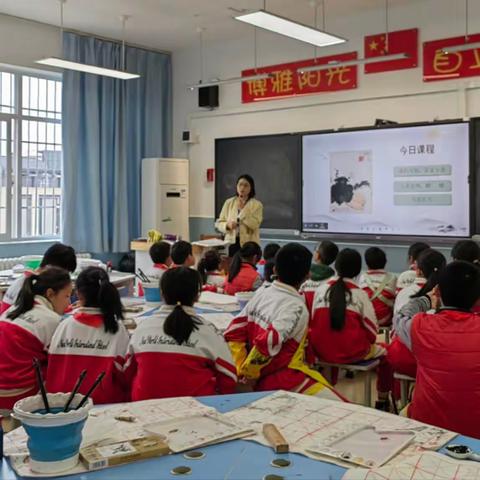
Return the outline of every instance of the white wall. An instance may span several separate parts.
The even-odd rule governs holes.
[[[50,56],[60,56],[60,34],[58,28],[51,26],[0,14],[0,63],[19,66],[39,69],[39,65],[35,64],[35,60]]]
[[[363,68],[359,66],[359,89],[344,92],[321,94],[299,98],[262,102],[255,104],[241,104],[240,84],[220,86],[220,107],[211,113],[197,108],[197,93],[188,91],[185,85],[198,82],[200,74],[199,45],[191,48],[173,52],[174,98],[174,156],[190,158],[191,217],[214,217],[214,186],[205,182],[205,169],[214,166],[214,144],[215,138],[326,129],[331,128],[371,125],[376,118],[385,118],[402,122],[424,121],[480,115],[480,77],[464,81],[451,81],[422,83],[422,68],[369,75],[363,75]],[[464,2],[448,0],[425,0],[409,6],[390,8],[390,30],[419,27],[420,42],[464,34]],[[253,30],[245,27],[245,38],[213,44],[208,41],[208,30],[205,34],[205,69],[207,78],[225,78],[239,76],[242,69],[253,66]],[[328,19],[327,30],[349,38],[349,44],[320,50],[319,56],[340,52],[357,51],[363,57],[363,35],[384,32],[384,11],[380,9],[359,14],[352,18]],[[258,32],[258,65],[268,65],[313,57],[313,48],[269,33]],[[470,2],[470,27],[472,33],[480,31],[480,2]],[[187,146],[181,143],[181,131],[187,128],[199,136],[199,144]]]

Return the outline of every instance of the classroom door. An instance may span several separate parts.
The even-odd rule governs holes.
[[[6,241],[10,239],[12,230],[11,219],[12,197],[12,147],[13,143],[12,136],[12,120],[5,116],[0,115],[0,241]]]

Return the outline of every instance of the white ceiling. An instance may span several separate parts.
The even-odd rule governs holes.
[[[127,24],[126,40],[132,43],[170,51],[193,44],[198,40],[197,27],[206,28],[204,36],[206,42],[238,37],[250,32],[249,27],[233,20],[234,11],[228,8],[255,10],[263,6],[263,0],[68,0],[64,7],[64,27],[111,38],[121,38],[121,23],[119,17],[126,14],[132,15]],[[59,24],[59,0],[0,0],[0,13],[12,15],[55,25]],[[313,2],[306,0],[267,0],[267,9],[278,14],[309,24],[313,22]],[[366,9],[383,8],[385,0],[326,0],[327,26],[329,21],[333,22],[336,17],[355,13]],[[420,0],[389,0],[392,7],[422,1]]]

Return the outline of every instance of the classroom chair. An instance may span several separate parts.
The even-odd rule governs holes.
[[[394,379],[400,382],[400,403],[401,401],[400,409],[404,408],[408,404],[409,400],[409,391],[411,386],[415,383],[416,379],[407,375],[399,374],[401,373],[394,372]]]
[[[331,363],[320,361],[316,362],[316,366],[328,369],[327,379],[331,379],[333,369],[343,370],[357,372],[365,372],[364,383],[364,405],[370,407],[372,406],[372,400],[371,396],[372,388],[372,383],[375,379],[375,372],[381,360],[375,357],[374,359],[366,360],[352,364],[343,364]]]

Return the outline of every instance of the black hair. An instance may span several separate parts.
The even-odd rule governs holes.
[[[316,251],[318,252],[322,262],[325,265],[330,265],[336,260],[339,250],[338,246],[334,242],[327,240],[323,241],[317,246]]]
[[[269,243],[264,247],[263,252],[263,257],[265,261],[272,260],[274,260],[276,255],[280,249],[281,248],[279,244],[275,243]]]
[[[261,247],[257,243],[249,241],[245,243],[241,248],[233,257],[229,270],[228,281],[232,282],[236,276],[237,276],[241,269],[242,262],[247,262],[251,260],[256,256],[258,261],[262,255]]]
[[[440,293],[443,304],[447,307],[454,307],[466,310],[470,310],[480,298],[480,270],[476,266],[469,262],[465,261],[454,261],[446,266],[439,275],[439,283]]]
[[[187,341],[194,330],[198,330],[198,326],[202,323],[199,320],[186,313],[182,306],[192,307],[198,297],[202,285],[200,276],[198,272],[192,269],[185,267],[178,267],[166,271],[161,278],[160,285],[163,298],[167,305],[174,305],[175,307],[166,319],[163,327],[164,333],[174,338],[179,345]]]
[[[345,317],[347,305],[351,300],[351,292],[344,281],[344,278],[353,278],[359,275],[362,265],[362,258],[359,252],[353,249],[346,248],[339,252],[335,263],[335,267],[339,279],[327,290],[326,297],[328,297],[330,320],[330,325],[332,330],[339,331],[343,330],[345,322]]]
[[[386,255],[384,251],[380,248],[376,247],[369,247],[365,252],[364,256],[367,267],[374,270],[384,269],[387,262]]]
[[[415,298],[424,296],[439,284],[438,282],[441,271],[445,268],[446,260],[442,252],[429,248],[422,251],[417,260],[417,267],[427,280],[425,285],[415,294],[410,297]]]
[[[275,259],[273,260],[269,260],[265,263],[264,268],[264,272],[263,276],[265,281],[271,283],[273,280],[275,263]]]
[[[461,240],[456,243],[452,249],[451,253],[451,257],[455,260],[461,260],[476,264],[478,265],[480,262],[480,247],[475,241],[471,240]]]
[[[213,271],[218,270],[221,262],[221,257],[217,250],[213,249],[205,252],[198,264],[197,269],[202,279],[203,284],[207,282],[208,273]]]
[[[182,265],[191,254],[192,256],[192,246],[189,242],[185,241],[178,241],[171,247],[171,257],[174,264],[178,265]]]
[[[312,253],[304,246],[297,243],[288,243],[279,250],[276,256],[275,265],[276,273],[281,282],[294,287],[298,287],[307,277],[311,266],[312,258]]]
[[[423,242],[417,242],[410,245],[410,246],[408,250],[408,256],[412,261],[416,261],[417,260],[419,255],[425,250],[430,248],[431,247],[427,244]]]
[[[43,268],[47,266],[53,266],[61,268],[66,270],[70,272],[74,272],[77,267],[77,260],[75,250],[71,247],[58,242],[49,247],[44,254],[41,262],[40,267]]]
[[[171,247],[169,243],[164,241],[160,241],[154,243],[149,250],[149,254],[151,259],[154,264],[165,264],[170,256]]]
[[[89,267],[82,271],[79,275],[76,281],[76,288],[79,294],[83,297],[84,307],[98,308],[102,311],[105,332],[115,334],[118,330],[118,321],[123,319],[123,309],[119,293],[116,287],[110,282],[108,274],[102,268],[96,267]]]
[[[237,186],[239,181],[243,179],[247,181],[250,185],[250,190],[248,198],[248,200],[256,196],[255,188],[255,183],[253,177],[248,174],[243,174],[238,177],[235,185]]]
[[[48,289],[52,289],[55,293],[59,291],[71,284],[70,274],[67,270],[57,267],[52,267],[48,266],[40,274],[33,274],[25,279],[22,287],[16,301],[14,310],[7,314],[7,318],[14,320],[21,315],[31,310],[34,305],[34,299],[36,295],[45,296]]]

